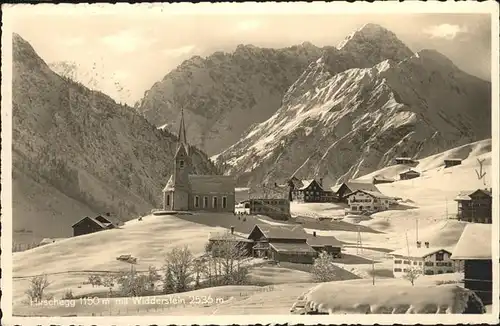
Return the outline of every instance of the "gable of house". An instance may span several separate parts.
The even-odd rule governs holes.
[[[85,217],[73,224],[72,227],[73,228],[77,227],[85,223],[92,224],[98,226],[99,228],[106,229],[108,226],[105,224],[100,222],[94,218],[90,217],[86,216],[88,217]]]
[[[298,188],[298,190],[305,191],[323,191],[323,189],[315,179],[311,179],[309,180],[302,180],[302,187]]]
[[[469,194],[469,197],[472,199],[479,199],[492,198],[492,195],[490,191],[488,190],[483,189],[479,189]]]
[[[286,239],[301,240],[307,240],[307,234],[304,229],[300,226],[288,226],[282,225],[278,226],[270,225],[256,224],[253,229],[247,238],[252,240],[257,241],[265,239],[270,240],[277,239],[288,240]]]

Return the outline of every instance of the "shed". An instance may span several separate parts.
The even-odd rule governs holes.
[[[90,217],[86,216],[74,224],[72,225],[73,231],[73,236],[77,236],[96,232],[104,230],[116,228],[114,224],[103,216],[101,215],[95,217]]]
[[[419,177],[420,177],[420,173],[414,170],[410,169],[409,170],[399,174],[400,178],[400,180],[408,180],[413,179]]]
[[[336,258],[341,258],[341,251],[344,244],[333,236],[325,236],[317,237],[315,230],[312,235],[307,238],[307,244],[313,248],[317,253],[324,251]]]
[[[461,159],[446,159],[444,160],[445,168],[448,168],[454,166],[461,165],[462,161]]]
[[[493,272],[492,263],[492,228],[491,224],[467,224],[452,254],[451,259],[456,260],[463,261],[464,269],[464,287],[475,292],[485,305],[492,304],[492,293],[493,283],[492,276]]]

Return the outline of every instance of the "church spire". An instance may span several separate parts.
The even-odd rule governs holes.
[[[177,140],[179,145],[182,144],[186,146],[187,146],[186,132],[185,127],[184,116],[183,109],[181,109],[181,117],[178,135],[178,139]]]

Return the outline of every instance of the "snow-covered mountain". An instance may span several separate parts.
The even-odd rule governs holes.
[[[279,49],[260,48],[252,45],[239,45],[233,53],[216,52],[206,58],[196,56],[186,61],[165,76],[163,80],[153,85],[136,107],[149,121],[157,126],[165,126],[168,130],[175,131],[182,107],[185,111],[188,140],[211,155],[215,154],[230,146],[241,138],[245,130],[253,124],[262,122],[269,118],[280,105],[284,94],[311,62],[319,58],[321,54],[321,49],[307,42],[300,45]]]
[[[312,63],[284,95],[281,107],[266,121],[253,126],[241,140],[217,156],[217,160],[228,165],[226,172],[237,175],[241,184],[255,184],[280,181],[293,175],[303,178],[323,177],[325,183],[334,183],[343,178],[359,176],[391,164],[394,157],[400,155],[419,157],[439,152],[456,146],[491,137],[491,84],[458,69],[448,58],[434,50],[423,50],[413,54],[393,33],[377,25],[369,24],[351,35],[338,48],[329,48],[320,59]]]

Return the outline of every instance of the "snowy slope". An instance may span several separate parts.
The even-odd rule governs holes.
[[[216,159],[229,165],[227,172],[239,176],[241,184],[251,185],[285,179],[296,173],[299,178],[323,177],[325,183],[335,183],[340,179],[348,177],[358,177],[388,165],[396,155],[406,155],[420,157],[436,153],[456,146],[491,137],[490,83],[467,74],[460,70],[448,59],[434,50],[423,50],[413,55],[391,37],[369,34],[363,38],[353,37],[339,50],[333,49],[312,64],[289,89],[283,98],[282,105],[273,116],[263,123],[253,126],[241,140],[220,154]],[[377,50],[388,59],[375,62],[346,62],[346,48],[352,53],[358,53],[351,49],[361,48],[366,53],[376,52],[376,44],[381,44]],[[377,43],[381,36],[384,41]]]

